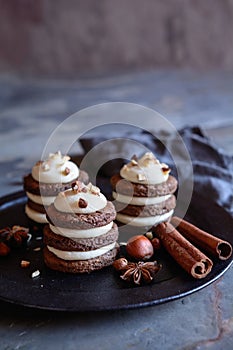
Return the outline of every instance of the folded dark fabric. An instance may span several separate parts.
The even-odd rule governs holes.
[[[85,135],[79,140],[86,154],[90,153],[90,157],[85,157],[84,166],[89,169],[99,169],[98,174],[104,177],[109,177],[118,172],[126,160],[130,159],[133,154],[140,155],[145,151],[152,151],[158,159],[171,167],[173,175],[177,176],[177,168],[183,169],[179,178],[179,184],[184,186],[188,179],[189,175],[185,170],[187,159],[183,159],[183,155],[181,151],[180,140],[174,135],[165,131],[160,131],[156,136],[150,132],[132,127],[127,130],[109,127],[109,131],[102,133],[100,129],[95,133]],[[205,195],[208,202],[208,196],[217,204],[224,207],[227,211],[233,215],[233,157],[226,154],[207,137],[201,128],[197,127],[186,127],[178,131],[189,153],[192,162],[194,179],[194,191]],[[179,160],[175,165],[168,149],[179,156]]]

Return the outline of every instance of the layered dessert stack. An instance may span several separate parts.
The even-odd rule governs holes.
[[[89,180],[88,175],[85,171],[81,171],[76,164],[70,161],[70,157],[66,155],[62,155],[59,151],[51,155],[44,161],[38,161],[33,167],[31,173],[24,177],[24,187],[28,200],[25,209],[27,216],[35,223],[43,224],[47,223],[46,213],[46,209],[55,199],[58,193],[71,187],[72,183],[77,180],[87,183]]]
[[[85,185],[78,181],[73,184],[72,188],[58,194],[53,204],[50,205],[47,210],[47,217],[50,225],[46,225],[44,229],[44,241],[45,245],[44,254],[44,259],[47,266],[52,269],[72,273],[83,273],[98,270],[104,267],[112,264],[116,257],[118,250],[118,246],[117,242],[118,236],[118,230],[117,226],[113,221],[117,215],[113,204],[107,200],[97,187],[91,184]]]
[[[170,175],[170,168],[165,164],[160,162],[152,153],[148,152],[143,155],[139,160],[134,156],[129,163],[123,166],[119,174],[114,175],[111,179],[111,183],[113,191],[112,195],[115,200],[115,204],[117,212],[117,221],[123,224],[142,227],[151,227],[161,222],[169,220],[173,214],[176,203],[176,199],[173,193],[177,190],[177,181],[174,177]]]

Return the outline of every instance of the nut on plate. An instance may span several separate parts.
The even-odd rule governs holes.
[[[25,260],[21,260],[20,266],[23,268],[26,268],[30,266],[30,261]]]
[[[113,266],[116,270],[121,271],[125,269],[126,268],[127,268],[128,261],[126,261],[128,260],[124,258],[120,258],[116,260],[115,260],[113,264]]]
[[[159,239],[160,238],[155,237],[151,240],[152,246],[153,244],[154,251],[159,250],[161,247],[161,243]]]
[[[32,279],[36,278],[40,276],[40,271],[38,270],[36,270],[32,272],[31,277]]]
[[[154,252],[153,246],[151,242],[148,238],[143,235],[137,235],[133,236],[127,241],[126,248],[128,255],[137,260],[147,260],[151,258],[153,256]]]

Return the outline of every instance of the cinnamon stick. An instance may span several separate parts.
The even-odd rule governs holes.
[[[202,230],[190,223],[178,217],[173,217],[171,220],[172,224],[182,233],[182,235],[191,241],[196,245],[207,252],[214,256],[218,257],[219,259],[224,260],[228,259],[232,254],[232,247],[230,243],[208,233]]]
[[[175,229],[171,223],[167,222],[159,224],[155,227],[155,231],[160,239],[164,247],[167,251],[176,261],[180,266],[195,278],[200,279],[206,277],[212,269],[213,263],[210,259],[194,246]]]

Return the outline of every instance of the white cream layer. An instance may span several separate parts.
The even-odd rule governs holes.
[[[137,206],[152,205],[161,203],[165,201],[172,196],[170,194],[168,195],[156,197],[132,197],[118,193],[114,192],[112,194],[113,198],[119,202],[127,204],[135,205]]]
[[[49,226],[50,226],[51,231],[55,233],[72,239],[79,238],[91,238],[100,236],[107,233],[112,228],[113,224],[113,222],[110,222],[110,223],[104,226],[92,228],[93,229],[71,229],[59,227],[56,227],[50,224]]]
[[[25,207],[25,212],[29,218],[38,223],[43,223],[41,224],[48,223],[46,216],[46,214],[38,212],[32,209],[27,205]]]
[[[48,250],[52,252],[54,254],[59,258],[63,260],[86,260],[90,259],[95,258],[104,254],[111,250],[115,247],[116,243],[115,242],[113,243],[108,245],[94,250],[82,252],[78,251],[64,251],[56,249],[50,246],[47,246]]]
[[[144,154],[141,158],[136,161],[132,161],[125,165],[123,167],[120,171],[121,177],[129,181],[134,183],[149,184],[159,184],[167,181],[170,172],[169,167],[165,164],[158,161],[152,153],[149,152]],[[163,171],[163,169],[167,168],[167,171]]]
[[[169,212],[162,215],[159,215],[147,217],[143,217],[137,216],[139,217],[134,217],[119,213],[117,213],[117,217],[116,218],[119,222],[130,225],[131,226],[153,226],[165,221],[169,219],[172,215],[174,211],[174,210],[169,211]]]
[[[76,179],[79,175],[79,169],[76,164],[70,161],[68,156],[62,156],[60,152],[50,155],[48,159],[43,162],[39,163],[39,162],[34,165],[32,169],[32,176],[36,181],[46,183],[67,183],[72,181]]]
[[[105,196],[101,193],[97,194],[94,194],[90,192],[75,192],[74,190],[70,189],[63,192],[60,192],[56,198],[54,202],[54,205],[57,210],[62,212],[81,213],[86,214],[95,212],[102,209],[106,206],[107,202],[107,200]],[[86,208],[79,207],[78,203],[80,199],[86,200],[87,204]]]
[[[33,194],[29,192],[26,192],[26,196],[27,195],[29,199],[35,203],[42,205],[47,206],[53,203],[56,197],[57,196],[41,196]]]

